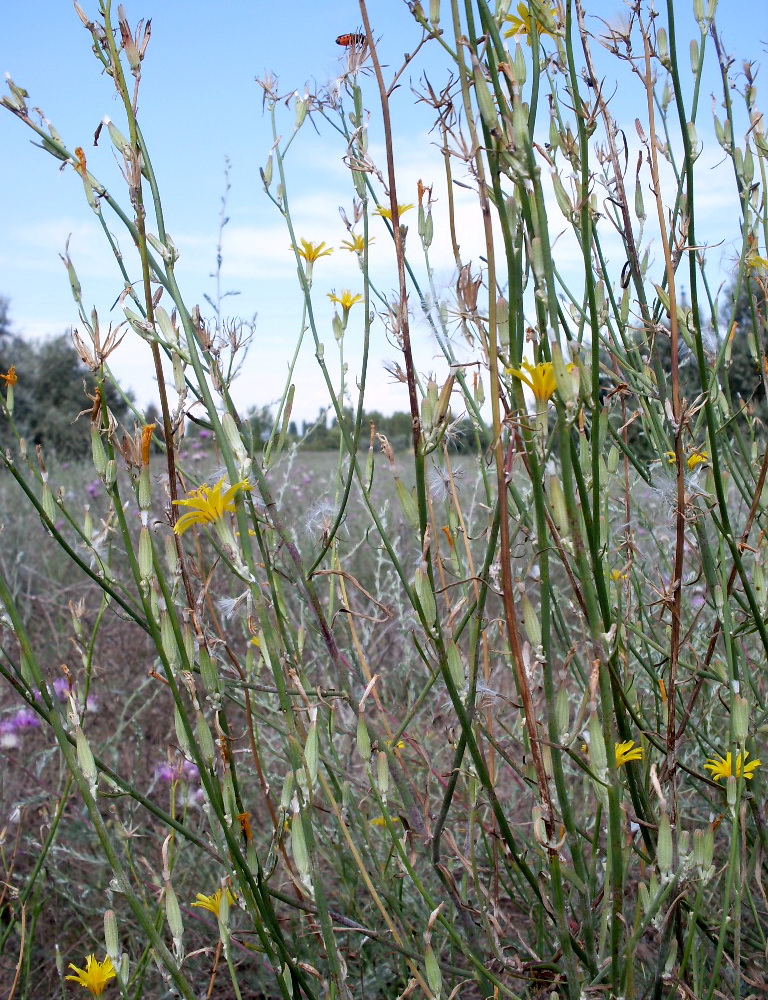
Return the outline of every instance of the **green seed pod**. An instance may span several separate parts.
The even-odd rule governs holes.
[[[559,208],[566,219],[571,220],[573,217],[573,205],[563,185],[558,171],[552,171],[551,176],[555,195]]]
[[[668,876],[672,873],[673,859],[673,845],[671,827],[668,815],[663,812],[659,820],[657,846],[657,862],[659,870],[662,876]]]
[[[172,669],[177,670],[180,665],[180,660],[178,647],[171,617],[167,611],[162,611],[160,615],[160,623],[161,643],[162,649]]]
[[[499,126],[496,107],[479,64],[480,63],[476,63],[473,73],[476,99],[479,111],[484,124],[489,131],[497,131]]]
[[[195,635],[194,631],[189,622],[185,622],[182,628],[182,639],[184,652],[188,667],[194,663],[196,651]]]
[[[180,946],[183,935],[183,923],[181,911],[175,891],[169,880],[165,884],[165,903],[166,917],[169,929],[174,940],[174,945]]]
[[[458,648],[454,642],[450,641],[447,646],[446,651],[447,662],[452,681],[458,691],[463,691],[466,682],[465,675],[460,653]]]
[[[197,709],[196,714],[196,737],[201,756],[208,767],[213,767],[215,759],[215,750],[213,737],[210,729],[201,711]]]
[[[418,507],[414,495],[403,484],[400,479],[397,479],[395,485],[398,498],[406,520],[412,529],[418,530],[420,524],[419,519]]]
[[[441,994],[442,984],[442,978],[441,971],[433,950],[431,944],[426,944],[424,960],[425,962],[425,969],[427,981],[434,998],[439,998]]]
[[[743,745],[748,737],[749,729],[750,706],[748,700],[742,696],[738,694],[734,696],[732,715],[732,724],[733,738],[738,744]]]
[[[174,704],[174,724],[177,740],[180,748],[187,759],[192,759],[191,747],[189,741],[186,728],[183,723],[183,718],[178,706]]]
[[[201,678],[205,689],[209,694],[219,692],[220,688],[218,668],[207,649],[201,646],[198,657]]]
[[[229,890],[225,887],[222,891],[219,903],[219,908],[217,916],[219,928],[220,939],[226,951],[228,949],[230,936],[229,932],[230,904],[230,897]]]
[[[91,794],[95,797],[97,790],[97,784],[98,774],[94,758],[85,734],[81,727],[77,724],[76,729],[76,753],[78,764],[85,778],[90,786]]]
[[[358,752],[363,761],[367,763],[370,760],[372,749],[370,738],[364,716],[361,712],[358,716],[356,739],[357,737],[357,746]]]
[[[362,90],[359,84],[354,84],[352,91],[354,110],[356,120],[355,124],[359,127],[362,123],[364,111]]]
[[[659,27],[656,34],[656,49],[659,60],[665,68],[670,69],[671,66],[667,33],[665,28]]]
[[[296,96],[295,105],[295,130],[298,130],[301,126],[306,118],[308,109],[307,101]]]
[[[389,785],[389,768],[387,756],[384,751],[379,751],[377,755],[377,786],[383,802],[386,804],[388,795]]]
[[[146,581],[152,576],[153,570],[153,555],[152,544],[149,530],[145,525],[140,528],[138,559],[138,566],[141,579]]]
[[[639,221],[644,222],[647,217],[644,207],[644,203],[642,186],[638,179],[635,187],[634,206],[635,213]]]
[[[311,718],[304,750],[304,759],[309,777],[310,785],[314,785],[317,780],[319,757],[319,742],[316,718],[317,708],[309,710],[315,714]]]
[[[569,527],[566,504],[564,494],[558,478],[554,475],[549,476],[549,493],[552,515],[559,533],[564,538],[568,536]]]
[[[91,438],[92,458],[96,472],[102,477],[106,471],[107,457],[98,425],[91,424]]]
[[[120,954],[117,923],[115,914],[113,910],[109,909],[104,912],[104,927],[106,950],[115,967],[119,964]]]
[[[295,781],[294,771],[289,771],[286,776],[281,793],[280,806],[281,810],[287,810],[291,801],[293,793]]]
[[[310,860],[305,837],[302,818],[297,806],[295,806],[291,823],[291,851],[298,870],[303,879],[307,879],[310,873]]]
[[[56,507],[53,495],[47,482],[44,481],[41,500],[43,510],[46,516],[51,523],[55,523],[56,519]]]
[[[425,569],[418,567],[415,573],[414,589],[426,624],[430,627],[434,626],[437,619],[437,607],[429,578]]]
[[[239,810],[231,771],[228,767],[223,776],[221,786],[223,803],[225,815],[227,822],[231,825],[236,823]]]
[[[266,190],[268,190],[271,184],[273,175],[273,155],[270,151],[265,167],[261,169],[261,178]]]
[[[139,477],[137,496],[137,502],[140,511],[146,511],[150,509],[151,505],[151,489],[149,465],[142,467]]]
[[[562,683],[558,689],[555,702],[555,722],[558,739],[565,742],[570,734],[570,716],[569,699],[567,687]]]
[[[593,771],[599,777],[604,774],[607,768],[607,757],[601,724],[597,715],[594,711],[590,716],[588,728],[590,740],[589,741],[589,756]]]
[[[430,0],[429,19],[430,24],[434,27],[438,26],[440,19],[440,0]]]
[[[425,248],[429,250],[433,239],[434,229],[431,211],[430,210],[427,214],[424,226],[424,231],[422,237],[422,241]]]
[[[523,593],[521,601],[522,616],[524,625],[529,641],[536,650],[542,645],[542,633],[540,624],[535,610],[527,595]]]
[[[226,411],[221,419],[223,429],[228,443],[238,463],[242,464],[247,459],[247,453],[238,429],[234,419],[230,413]]]

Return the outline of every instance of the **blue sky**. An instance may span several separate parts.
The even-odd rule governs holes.
[[[359,26],[361,17],[355,0],[265,2],[145,0],[141,6],[130,1],[126,9],[132,25],[141,15],[152,17],[152,36],[143,70],[140,116],[163,194],[168,229],[182,253],[177,271],[187,303],[210,313],[203,296],[212,293],[225,156],[230,158],[229,225],[225,228],[223,287],[241,292],[224,304],[231,314],[256,318],[255,336],[235,397],[241,407],[267,405],[277,397],[298,332],[301,305],[287,233],[276,209],[263,194],[258,172],[271,146],[270,128],[254,78],[274,70],[283,93],[320,88],[340,73],[342,52],[334,37]],[[121,320],[119,309],[109,312],[122,286],[76,174],[30,144],[31,135],[10,113],[0,108],[0,293],[10,298],[14,329],[34,337],[60,333],[78,321],[60,256],[68,239],[87,307],[96,305],[104,323]],[[104,114],[121,124],[119,105],[90,50],[90,38],[67,1],[37,0],[33,25],[24,4],[4,4],[0,42],[0,68],[30,92],[30,105],[41,107],[70,147],[84,146],[90,169],[117,192],[120,176],[106,134],[94,150],[92,136]],[[339,205],[351,213],[352,187],[341,160],[344,150],[327,125],[318,122],[319,135],[306,123],[288,159],[289,193],[298,236],[338,245],[345,235],[338,213]],[[428,131],[431,122],[425,106],[415,106],[410,87],[426,69],[435,84],[442,85],[447,69],[437,45],[420,52],[394,101],[395,141],[401,201],[415,201],[417,179],[440,186],[442,166]],[[724,269],[736,237],[736,206],[715,169],[722,156],[708,136],[709,95],[718,85],[713,74],[706,81],[700,135],[707,143],[699,174],[711,242],[725,241],[714,254],[714,266]],[[764,60],[768,28],[768,4],[761,0],[745,19],[738,0],[721,0],[717,18],[728,49],[740,59]],[[421,36],[401,0],[370,0],[369,9],[382,61],[393,70]],[[362,288],[354,258],[338,251],[316,264],[317,309],[328,351],[334,346],[326,291]],[[147,347],[130,334],[113,363],[114,370],[144,405],[156,396]],[[379,326],[373,342],[369,408],[407,409],[404,387],[392,384],[381,363],[397,357]],[[326,401],[309,342],[296,369],[297,417],[311,418]],[[477,259],[483,248],[471,197],[458,192],[464,259]],[[445,232],[438,224],[433,252],[437,288],[447,288],[455,278]],[[417,361],[421,371],[442,370],[426,324],[415,319],[414,333]],[[381,288],[388,292],[396,282],[384,259],[387,235],[381,220],[371,220],[377,241],[373,262]],[[585,0],[593,28],[622,14],[623,4],[614,0]],[[611,105],[614,115],[633,133],[634,99],[623,82]],[[383,167],[375,91],[369,81],[365,104],[374,110],[370,149]],[[360,339],[353,311],[347,348],[352,386]],[[688,0],[675,5],[685,43],[694,28]],[[564,241],[556,252],[566,272],[575,250]],[[282,111],[280,130],[287,136],[293,124],[293,112]]]

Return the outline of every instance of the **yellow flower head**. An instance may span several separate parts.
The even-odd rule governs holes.
[[[223,894],[224,890],[220,888],[216,892],[209,896],[199,893],[196,894],[196,899],[191,905],[197,907],[207,910],[212,913],[218,918]],[[235,898],[228,886],[226,890],[228,901],[231,905],[235,903]]]
[[[72,981],[89,990],[94,997],[102,995],[106,986],[111,979],[115,978],[116,974],[111,960],[108,955],[102,962],[97,961],[94,954],[86,957],[86,966],[83,971],[70,963],[69,967],[77,974],[65,976],[66,980]]]
[[[15,366],[11,364],[6,374],[0,373],[0,379],[4,381],[7,386],[13,386],[17,384],[18,380],[18,376],[16,375]]]
[[[509,14],[504,20],[510,24],[509,30],[505,31],[505,37],[524,35],[529,45],[533,19],[536,29],[539,36],[544,35],[554,37],[554,16],[556,12],[554,4],[543,2],[539,4],[540,15],[535,9],[535,2],[531,5],[521,2],[517,5],[517,15]],[[533,5],[535,10],[530,10]]]
[[[743,773],[744,780],[752,780],[754,772],[761,764],[760,760],[754,760],[747,763],[746,759],[749,755],[748,751],[737,753],[734,763],[730,750],[724,758],[718,757],[711,758],[704,764],[704,768],[710,770],[714,780],[726,779],[732,776],[739,778]]]
[[[746,265],[753,271],[757,271],[768,272],[768,259],[759,255],[754,249],[753,251],[746,256],[745,261]]]
[[[521,365],[524,370],[508,368],[507,373],[516,377],[531,389],[537,403],[546,403],[556,391],[556,381],[552,362],[545,361],[532,366],[528,361],[524,360]]]
[[[686,459],[686,464],[689,471],[693,471],[698,465],[706,463],[709,461],[708,451],[700,449],[694,449]],[[674,465],[676,460],[675,451],[668,451],[664,453],[670,465]]]
[[[334,252],[332,247],[326,246],[325,242],[313,243],[304,239],[299,240],[300,246],[295,248],[298,255],[304,259],[308,264],[312,264],[322,256],[330,255]]]
[[[616,767],[618,768],[632,760],[641,760],[643,755],[643,750],[641,746],[636,746],[634,739],[622,742],[615,742],[615,757]]]
[[[178,536],[195,524],[209,524],[223,519],[225,513],[235,511],[235,496],[241,490],[246,490],[250,488],[247,480],[236,483],[224,490],[225,479],[223,477],[213,488],[205,484],[193,491],[185,499],[174,501],[174,504],[191,508],[179,518],[174,527],[174,531]]]
[[[392,219],[392,211],[390,207],[386,207],[380,204],[375,210],[375,214],[391,221]],[[413,204],[398,204],[398,217],[414,207]]]
[[[366,242],[363,234],[350,234],[350,239],[341,242],[341,248],[360,256],[365,252],[366,246]],[[371,237],[367,242],[368,246],[376,240]]]
[[[334,292],[328,295],[329,299],[335,304],[340,305],[345,314],[349,312],[353,305],[364,300],[361,294],[354,295],[353,297],[350,290],[344,289],[339,297]]]

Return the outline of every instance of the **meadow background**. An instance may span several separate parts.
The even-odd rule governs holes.
[[[83,227],[57,245],[75,319],[71,337],[35,342],[20,335],[14,288],[0,310],[0,525],[0,985],[4,996],[239,997],[758,997],[766,994],[765,799],[766,603],[766,137],[756,65],[728,49],[715,3],[628,5],[608,16],[575,2],[404,4],[380,32],[364,2],[336,43],[341,59],[327,85],[260,74],[254,84],[271,136],[259,160],[257,194],[273,214],[272,229],[249,233],[257,258],[239,253],[226,172],[206,283],[185,267],[195,210],[175,189],[205,132],[203,107],[187,142],[166,145],[174,117],[168,90],[144,91],[156,44],[147,21],[105,2],[70,14],[81,37],[67,58],[89,73],[97,126],[66,130],[41,110],[47,99],[11,73],[0,111],[46,169],[44,204],[62,182],[78,195]],[[265,322],[235,307],[230,282],[276,264]],[[331,228],[322,172],[345,184]],[[295,283],[285,294],[276,273],[287,254]],[[429,117],[429,132],[414,132],[407,105]]]

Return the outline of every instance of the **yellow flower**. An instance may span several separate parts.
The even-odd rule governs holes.
[[[329,299],[334,303],[341,306],[345,314],[349,312],[353,305],[364,300],[361,294],[354,295],[353,297],[350,290],[344,289],[339,297],[334,292],[328,295]]]
[[[745,262],[750,269],[754,271],[768,271],[768,260],[753,250],[745,257]]]
[[[366,242],[363,234],[350,234],[350,239],[341,242],[341,248],[357,254],[361,255],[365,252]],[[370,246],[375,240],[375,238],[369,238],[367,245]]]
[[[537,403],[546,403],[556,391],[556,381],[552,362],[542,362],[533,366],[525,359],[521,364],[524,370],[508,368],[507,373],[513,375],[523,382],[532,390]]]
[[[370,820],[370,826],[384,827],[386,825],[386,821],[385,817],[380,815]],[[399,817],[391,817],[391,821],[393,824],[399,821]]]
[[[761,764],[760,760],[753,760],[746,764],[746,759],[749,755],[748,751],[737,753],[734,765],[730,750],[724,758],[716,757],[711,758],[704,764],[704,768],[711,771],[714,780],[726,779],[732,776],[739,778],[743,773],[744,780],[752,780],[754,772]]]
[[[196,900],[191,905],[197,907],[207,910],[215,915],[218,920],[222,897],[224,890],[220,888],[216,892],[209,896],[199,893],[196,894]],[[235,897],[227,886],[226,891],[230,905],[234,904]]]
[[[77,967],[70,963],[69,967],[77,974],[65,976],[66,980],[75,982],[79,985],[89,990],[94,997],[102,995],[108,982],[116,976],[111,959],[107,955],[103,962],[98,962],[94,955],[88,955],[86,959],[86,966],[84,970]]]
[[[511,26],[509,30],[505,31],[505,37],[511,37],[521,35],[525,35],[530,46],[530,36],[532,29],[532,20],[534,20],[538,34],[554,37],[554,19],[555,9],[553,4],[540,3],[542,15],[546,18],[546,22],[542,21],[536,12],[531,10],[528,4],[520,2],[517,7],[517,15],[507,15],[505,19]]]
[[[13,386],[17,384],[18,380],[18,376],[16,375],[15,366],[11,364],[6,374],[0,373],[0,378],[5,382],[6,386]]]
[[[643,750],[641,746],[636,746],[634,739],[622,742],[615,742],[615,757],[616,767],[618,768],[632,760],[641,760],[643,755]]]
[[[628,574],[619,569],[614,569],[609,574],[611,581],[618,583],[627,579],[628,578]]]
[[[375,210],[374,214],[376,214],[391,221],[392,219],[392,211],[390,207],[386,207],[380,204]],[[398,217],[414,207],[413,204],[398,204]]]
[[[689,471],[693,471],[698,465],[708,462],[709,458],[707,450],[694,449],[686,460],[686,464]],[[676,459],[674,451],[668,451],[664,453],[670,465],[675,464]]]
[[[236,483],[224,490],[225,479],[223,477],[214,487],[210,487],[206,484],[191,492],[185,499],[174,501],[174,504],[191,508],[179,518],[174,527],[174,531],[178,536],[195,524],[209,524],[223,519],[225,513],[234,511],[235,507],[234,499],[239,490],[249,490],[249,484],[247,480]]]
[[[313,264],[319,258],[333,253],[333,247],[327,247],[325,242],[313,243],[302,238],[299,242],[301,245],[295,248],[297,253],[301,257],[309,264]]]

